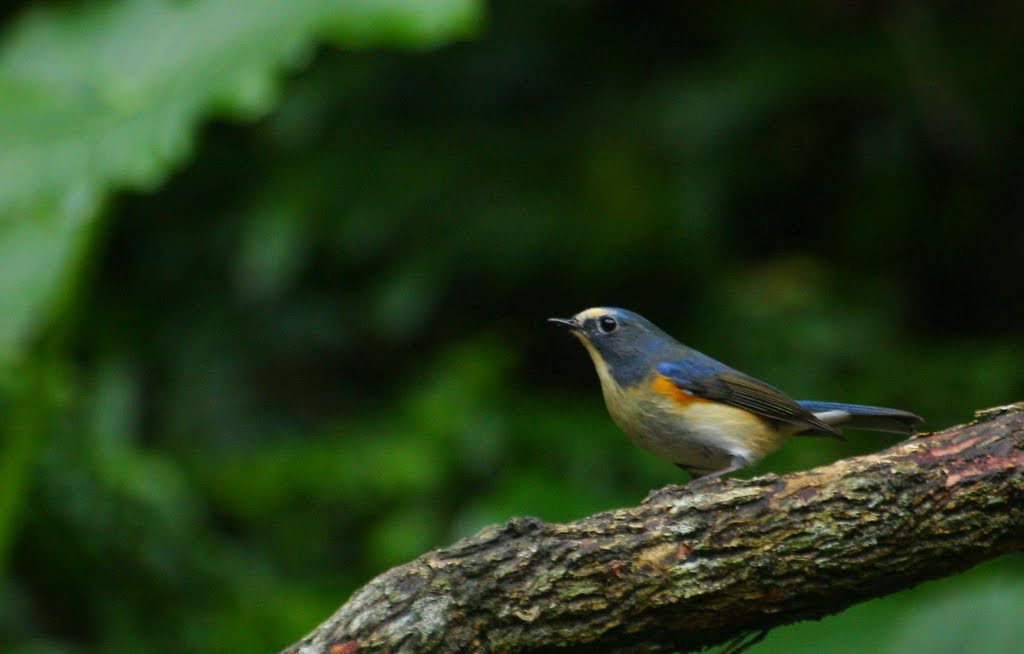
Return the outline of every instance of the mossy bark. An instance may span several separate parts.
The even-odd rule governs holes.
[[[777,626],[836,613],[855,603],[965,569],[1001,553],[1024,548],[1024,415],[1021,404],[980,413],[978,422],[909,439],[885,451],[794,474],[712,482],[695,490],[673,485],[651,493],[641,505],[597,514],[568,524],[547,524],[535,519],[515,519],[383,573],[361,589],[310,635],[283,651],[289,654],[368,654],[372,652],[657,652],[690,651]]]

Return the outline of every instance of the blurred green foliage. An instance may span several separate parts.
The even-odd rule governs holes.
[[[607,419],[583,349],[542,321],[600,303],[635,308],[694,346],[804,398],[880,403],[920,411],[934,428],[966,420],[974,409],[1022,399],[1022,179],[1024,11],[1013,4],[678,4],[615,2],[499,3],[485,7],[469,0],[374,1],[113,0],[12,4],[0,11],[0,596],[0,650],[20,653],[274,651],[311,629],[357,587],[387,567],[516,514],[561,521],[640,500],[650,488],[685,478],[675,468],[631,446]],[[863,605],[822,622],[776,630],[757,652],[1014,652],[1022,640],[1020,560],[1007,557],[966,574]],[[783,472],[886,446],[894,438],[861,433],[846,444],[798,439],[758,468]]]

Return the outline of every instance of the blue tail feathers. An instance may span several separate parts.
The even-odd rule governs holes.
[[[809,401],[799,401],[798,404],[815,415],[824,422],[839,427],[908,434],[914,433],[916,426],[924,420],[920,417],[910,412],[890,408],[833,402]]]

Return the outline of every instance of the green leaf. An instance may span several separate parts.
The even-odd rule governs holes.
[[[15,353],[24,346],[33,326],[41,320],[73,279],[76,266],[90,233],[91,219],[95,212],[94,198],[69,193],[68,200],[62,207],[25,216],[18,220],[0,221],[0,366],[11,363]]]
[[[275,102],[280,74],[305,62],[318,38],[328,39],[340,45],[364,47],[379,45],[421,49],[473,31],[482,12],[478,0],[196,0],[184,3],[165,0],[124,0],[116,2],[38,8],[24,14],[0,40],[0,254],[31,251],[24,245],[46,241],[46,256],[15,264],[21,291],[3,294],[0,361],[9,356],[44,315],[64,277],[72,274],[82,223],[95,218],[104,198],[113,190],[128,188],[152,190],[189,156],[199,124],[214,113],[250,119],[265,113]],[[91,211],[78,210],[82,198],[90,198]]]

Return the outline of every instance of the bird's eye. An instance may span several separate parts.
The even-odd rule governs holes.
[[[603,317],[598,320],[598,327],[601,332],[606,334],[613,332],[618,328],[618,324],[616,320],[608,315]]]

